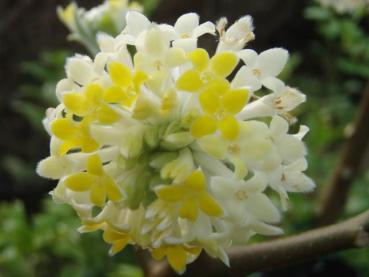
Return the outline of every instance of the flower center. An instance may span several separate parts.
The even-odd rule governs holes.
[[[237,144],[233,144],[233,143],[229,145],[228,148],[228,152],[232,154],[239,154],[241,149],[240,150],[240,146]]]
[[[252,71],[255,76],[259,78],[261,76],[261,72],[260,69],[253,69]]]
[[[235,196],[238,200],[243,201],[243,200],[247,200],[248,196],[246,192],[242,190],[238,190],[235,194]]]

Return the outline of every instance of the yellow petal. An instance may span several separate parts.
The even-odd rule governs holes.
[[[161,199],[166,201],[173,202],[180,201],[178,200],[182,199],[184,191],[182,186],[175,185],[172,185],[168,186],[163,186],[157,189],[156,192],[157,196]]]
[[[104,206],[106,199],[106,189],[104,185],[99,181],[101,180],[97,180],[93,185],[91,188],[90,197],[91,202],[97,206],[101,207]]]
[[[123,89],[117,86],[111,86],[104,91],[104,95],[103,97],[106,102],[111,103],[118,103],[124,100],[126,96],[125,97],[125,93]]]
[[[104,174],[104,170],[103,169],[101,160],[99,156],[100,155],[95,154],[95,155],[90,156],[87,161],[87,172],[94,175],[101,176]]]
[[[76,141],[65,141],[67,142],[63,142],[60,146],[59,151],[58,150],[59,155],[63,156],[64,155],[70,150],[74,148],[78,148],[80,146],[78,142]]]
[[[63,95],[63,102],[66,107],[68,111],[79,116],[85,116],[88,112],[88,105],[84,95],[83,95],[79,93],[68,93]]]
[[[122,197],[121,191],[120,190],[118,186],[110,176],[105,176],[106,180],[105,179],[105,184],[108,196],[108,199],[112,201],[119,201]]]
[[[181,90],[192,92],[197,92],[203,85],[199,72],[198,72],[194,70],[189,70],[185,72],[178,78],[178,79],[176,83],[177,88]]]
[[[246,104],[248,100],[249,94],[248,90],[244,89],[234,89],[236,90],[231,90],[224,94],[223,96],[222,103],[225,110],[230,113],[235,114],[236,114],[241,111]]]
[[[78,136],[78,131],[74,123],[70,119],[64,118],[54,120],[51,124],[51,130],[54,135],[59,138],[63,140],[71,140],[76,139],[77,134]]]
[[[117,62],[111,62],[109,65],[109,74],[114,84],[119,86],[126,87],[132,83],[132,74],[130,69],[125,65],[121,63]]]
[[[195,190],[204,190],[206,187],[206,182],[205,177],[202,171],[198,170],[193,172],[186,178],[186,179],[184,183],[185,186]]]
[[[219,123],[218,127],[225,139],[232,140],[236,139],[239,133],[239,128],[240,130],[239,124],[236,119],[232,116],[228,116],[223,119],[219,121]]]
[[[228,91],[230,87],[230,84],[228,80],[224,78],[213,78],[204,86],[203,91],[213,91],[213,92],[221,95]]]
[[[222,77],[226,77],[232,73],[232,72],[235,68],[237,66],[238,60],[237,56],[234,53],[230,52],[221,52],[212,57],[210,61],[210,65],[211,71],[218,75]]]
[[[119,120],[120,118],[119,114],[112,109],[109,105],[105,104],[103,104],[100,108],[100,109],[96,114],[98,121],[104,124],[110,124],[115,122]]]
[[[189,59],[190,59],[196,69],[200,71],[204,70],[208,65],[209,61],[209,57],[208,53],[205,49],[199,48],[189,53],[188,54]]]
[[[205,115],[199,117],[195,119],[191,126],[191,133],[195,138],[199,138],[206,135],[214,133],[217,129],[217,121],[213,118],[209,116]]]
[[[120,240],[124,239],[123,240],[129,237],[128,234],[120,232],[119,232],[115,230],[110,227],[109,227],[104,231],[103,236],[103,240],[107,243],[111,244],[115,242],[116,241]]]
[[[212,90],[206,90],[200,94],[199,99],[200,104],[204,112],[211,114],[216,113],[220,108],[221,107],[220,96],[218,93]]]
[[[184,249],[189,253],[193,255],[197,256],[201,253],[202,249],[201,247],[187,246],[183,246]]]
[[[190,220],[195,221],[198,215],[198,209],[199,209],[197,201],[193,198],[188,198],[184,201],[183,201],[179,210],[179,213],[180,217],[189,219]]]
[[[76,173],[72,175],[67,177],[64,182],[67,187],[72,190],[77,192],[81,192],[89,190],[94,182],[96,181],[96,177],[88,173],[82,172],[78,173]]]
[[[112,244],[112,246],[109,251],[109,253],[110,255],[114,255],[119,252],[123,250],[127,245],[129,241],[129,238],[124,238],[126,239],[119,240]]]
[[[222,209],[218,203],[206,192],[204,192],[200,194],[199,201],[200,207],[202,211],[210,216],[213,216],[217,217],[222,215],[223,213]]]
[[[141,84],[147,80],[148,80],[148,78],[147,74],[142,71],[136,71],[133,77],[133,82],[135,86],[136,93],[138,93],[140,92],[140,88]]]
[[[158,261],[159,260],[163,259],[163,258],[166,254],[167,248],[163,246],[161,246],[161,247],[153,249],[151,252],[153,258]]]
[[[87,153],[93,152],[99,148],[99,144],[93,139],[89,137],[85,137],[81,142],[81,148],[82,152]]]
[[[176,106],[177,102],[177,94],[175,90],[171,90],[163,96],[161,104],[161,108],[160,110],[162,114],[166,114],[170,112]]]
[[[175,247],[169,247],[167,251],[167,258],[169,263],[174,270],[178,273],[183,273],[184,269],[185,270],[187,259],[187,253],[182,248],[178,246],[173,246]]]
[[[79,232],[82,233],[94,232],[103,228],[105,224],[105,222],[101,223],[86,223],[80,227],[78,229]]]
[[[91,106],[97,106],[101,103],[103,95],[103,90],[101,86],[97,84],[90,84],[85,88],[84,93],[90,105],[90,109],[92,108]]]

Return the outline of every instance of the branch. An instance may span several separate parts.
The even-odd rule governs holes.
[[[305,232],[301,234],[265,242],[252,244],[248,246],[230,248],[228,253],[231,261],[231,267],[229,268],[224,265],[218,260],[203,255],[193,264],[189,266],[184,276],[243,276],[253,272],[271,270],[299,263],[339,251],[354,248],[369,247],[369,210],[357,216],[341,223]],[[162,263],[150,264],[150,272],[146,275],[151,277],[162,276],[176,276],[166,263]]]
[[[317,220],[319,225],[326,225],[334,222],[341,213],[344,208],[347,201],[350,188],[355,177],[356,177],[369,145],[369,126],[368,122],[369,116],[369,82],[363,96],[357,118],[354,126],[354,130],[352,134],[345,144],[342,154],[331,181],[325,188],[322,193],[321,203],[318,212]]]

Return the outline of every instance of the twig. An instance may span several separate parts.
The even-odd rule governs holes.
[[[301,234],[261,243],[252,244],[248,246],[231,248],[228,252],[232,266],[228,268],[219,261],[203,255],[193,264],[188,266],[186,273],[182,276],[244,276],[249,273],[274,269],[303,262],[325,255],[343,250],[354,248],[369,247],[369,210],[353,218],[337,224],[308,231]],[[150,272],[147,276],[153,277],[158,276],[163,277],[176,276],[165,263],[150,264]]]
[[[322,197],[318,211],[317,221],[319,225],[326,225],[334,222],[341,213],[345,206],[352,183],[358,172],[369,145],[369,82],[363,96],[353,132],[345,144],[342,154],[331,181],[325,188],[322,193]]]

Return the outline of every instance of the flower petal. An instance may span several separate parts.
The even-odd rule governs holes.
[[[274,48],[267,50],[259,54],[255,67],[259,69],[263,77],[272,76],[277,76],[283,69],[287,62],[289,55],[287,50],[280,48]]]
[[[204,115],[199,117],[195,119],[191,126],[191,133],[195,138],[199,138],[204,136],[210,134],[214,133],[217,129],[217,121],[213,118],[209,116]]]
[[[188,13],[179,17],[176,22],[174,26],[175,30],[177,31],[179,35],[184,35],[191,36],[194,30],[199,24],[199,16],[195,13]]]
[[[232,116],[228,116],[223,119],[219,121],[218,127],[224,137],[225,138],[229,140],[233,140],[237,138],[240,129],[238,121]]]

